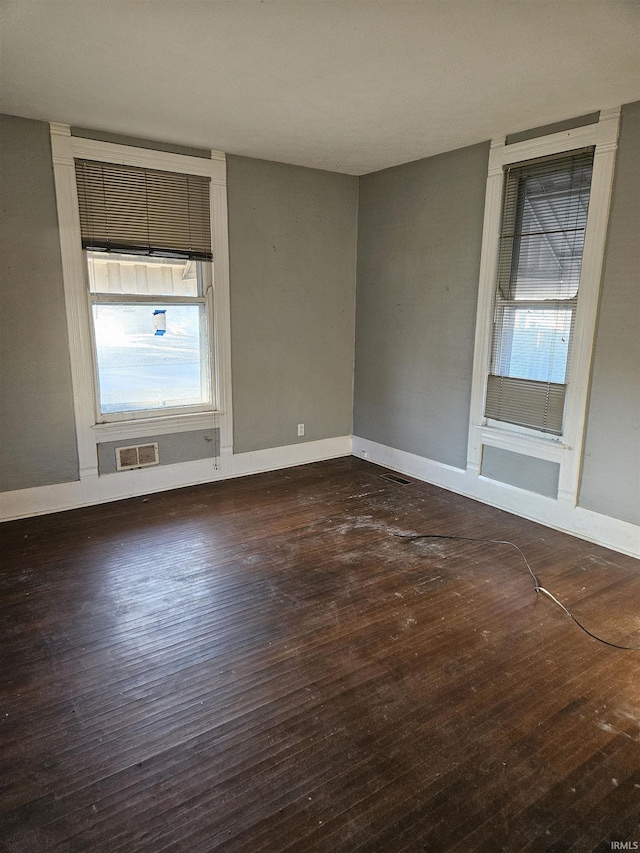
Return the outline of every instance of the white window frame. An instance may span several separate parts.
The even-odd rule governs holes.
[[[470,474],[480,477],[483,446],[487,445],[558,463],[560,467],[558,500],[577,506],[581,461],[598,301],[613,180],[619,126],[620,106],[602,111],[596,123],[508,145],[503,137],[491,142],[485,202],[475,343],[467,461],[467,469]],[[571,356],[568,367],[563,434],[559,437],[547,435],[539,431],[488,419],[483,415],[491,354],[491,337],[505,166],[591,146],[595,147],[589,209],[573,333]]]
[[[216,411],[216,393],[214,351],[213,276],[211,262],[197,261],[202,264],[202,295],[192,297],[156,294],[124,294],[91,292],[89,280],[87,283],[91,329],[92,331],[95,411],[95,423],[97,428],[110,423],[120,424],[125,421],[136,421],[161,418],[177,415]],[[206,314],[207,334],[207,346],[206,365],[211,402],[175,407],[164,407],[160,409],[140,409],[111,413],[101,413],[97,346],[93,310],[94,306],[111,304],[124,305],[203,305]],[[87,249],[84,253],[87,262]],[[200,360],[204,360],[202,352]]]
[[[210,428],[214,425],[220,429],[220,455],[232,453],[232,419],[228,236],[226,173],[226,159],[224,153],[212,151],[209,159],[92,140],[72,136],[69,125],[51,123],[50,127],[60,238],[76,427],[81,481],[98,475],[96,445],[100,442]],[[82,247],[74,159],[85,159],[204,176],[210,178],[210,204],[214,266],[213,309],[210,313],[209,341],[212,366],[210,381],[215,408],[209,410],[168,414],[162,411],[118,418],[115,422],[98,423],[94,348],[86,256]]]

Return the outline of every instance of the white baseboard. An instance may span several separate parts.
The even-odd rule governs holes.
[[[0,493],[0,522],[45,514],[178,488],[237,477],[350,455],[351,451],[351,435],[238,454],[223,451],[219,458],[198,460],[184,463],[126,471],[100,476],[89,476],[75,482]]]
[[[602,514],[479,476],[475,472],[448,465],[355,436],[343,436],[333,438],[237,454],[223,451],[217,460],[210,459],[84,478],[75,482],[0,493],[0,521],[40,515],[183,487],[222,480],[350,455],[354,455],[443,488],[631,556],[640,557],[640,527]]]
[[[352,455],[384,466],[417,479],[425,481],[547,526],[634,557],[640,557],[640,527],[636,525],[579,507],[480,476],[475,472],[451,466],[359,437],[354,435],[352,445]]]

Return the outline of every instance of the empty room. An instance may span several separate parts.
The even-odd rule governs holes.
[[[625,0],[4,0],[0,8],[0,848],[8,853],[476,853],[583,853],[640,848],[640,2]]]

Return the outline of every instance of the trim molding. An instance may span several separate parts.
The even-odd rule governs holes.
[[[177,415],[168,417],[164,416],[118,422],[97,424],[92,427],[97,443],[116,441],[126,439],[135,439],[152,435],[160,435],[209,429],[218,427],[218,416],[224,413],[212,410],[198,413]]]
[[[483,447],[487,445],[557,462],[560,466],[558,500],[563,505],[561,529],[583,535],[572,527],[577,505],[594,335],[618,137],[620,107],[600,111],[599,122],[506,146],[504,138],[494,139],[491,144],[486,189],[476,325],[468,440],[467,467],[479,481],[486,482],[480,475]],[[511,425],[490,423],[484,414],[490,352],[504,169],[505,165],[595,145],[591,193],[575,319],[572,352],[569,364],[563,434],[558,441],[551,441],[543,435],[521,433]],[[477,494],[478,485],[472,497],[485,498]],[[554,521],[543,521],[555,527]]]
[[[550,461],[561,462],[563,457],[563,453],[567,450],[566,446],[560,442],[552,439],[533,437],[520,433],[515,430],[511,431],[503,429],[497,430],[490,426],[478,427],[478,435],[483,446],[492,446],[518,453]]]
[[[80,237],[80,225],[71,133],[64,125],[51,124],[52,155],[58,217],[69,350],[70,355],[74,412],[80,474],[81,479],[97,477],[97,458],[95,441],[92,430],[95,420],[93,378],[94,371],[93,348],[90,332],[89,308],[86,291],[85,273]]]
[[[0,493],[0,522],[51,513],[179,488],[292,467],[303,464],[351,455],[352,436],[340,436],[309,442],[237,454],[226,452],[223,446],[220,457],[169,465],[138,469],[99,476],[86,477],[75,482]]]
[[[72,137],[68,134],[72,142],[73,156],[77,158],[128,165],[173,172],[185,172],[211,178],[212,183],[220,183],[224,185],[226,181],[226,161],[223,152],[211,151],[211,159],[142,148],[80,137]],[[64,125],[51,123],[51,133],[61,134]]]
[[[86,504],[84,482],[92,483],[98,478],[96,444],[116,438],[133,439],[147,435],[210,427],[219,427],[222,453],[232,452],[233,436],[231,374],[231,339],[226,176],[226,158],[222,152],[212,151],[209,159],[138,148],[71,136],[70,126],[51,122],[50,130],[59,227],[72,379],[75,422],[79,461],[79,474],[83,487],[79,505]],[[216,410],[200,413],[161,416],[97,424],[95,408],[95,366],[85,261],[80,238],[80,226],[74,161],[77,157],[211,177],[210,206],[212,229],[212,246],[214,255],[213,316],[210,296],[206,299],[213,335],[212,382],[214,386]],[[95,486],[89,485],[87,493],[93,496],[88,502],[101,502],[95,495]]]
[[[472,469],[464,470],[359,437],[354,435],[352,453],[356,456],[495,507],[633,557],[640,557],[640,530],[639,526],[560,501],[480,476]]]
[[[473,469],[464,470],[356,436],[342,436],[333,438],[237,454],[222,450],[220,458],[120,472],[101,476],[87,476],[82,481],[0,493],[0,522],[46,514],[200,484],[225,480],[335,458],[353,455],[566,533],[634,557],[640,557],[640,527],[581,507],[571,507],[560,501],[479,476]]]

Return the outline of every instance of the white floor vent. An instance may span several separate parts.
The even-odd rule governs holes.
[[[156,442],[147,444],[135,446],[120,447],[116,448],[116,462],[117,470],[129,470],[159,464],[158,445]]]

